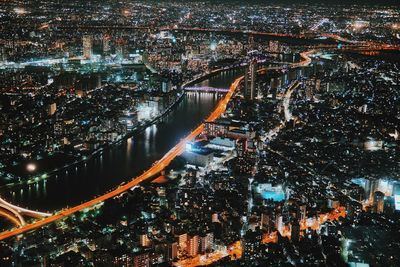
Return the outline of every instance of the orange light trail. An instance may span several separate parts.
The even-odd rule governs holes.
[[[8,212],[7,212],[0,208],[0,216],[4,217],[5,218],[10,221],[17,226],[22,226],[21,222],[14,216],[13,216]]]

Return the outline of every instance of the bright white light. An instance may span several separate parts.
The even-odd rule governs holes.
[[[186,147],[186,151],[190,152],[191,150],[192,152],[192,144],[190,143],[188,143],[184,146]]]
[[[36,169],[36,165],[32,163],[29,163],[26,168],[28,168],[26,169],[30,172],[34,172]]]
[[[215,51],[217,47],[217,43],[213,41],[210,45],[210,49],[213,51]]]
[[[394,196],[395,200],[395,209],[398,211],[400,211],[400,195],[396,195]]]
[[[16,7],[18,8],[14,8],[14,12],[18,15],[23,15],[27,13],[25,9],[21,7]]]

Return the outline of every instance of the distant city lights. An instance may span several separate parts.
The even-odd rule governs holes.
[[[16,7],[15,9],[14,7],[14,12],[18,15],[23,15],[29,12],[25,11],[27,10],[21,7]]]

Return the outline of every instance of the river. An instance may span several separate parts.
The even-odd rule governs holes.
[[[12,188],[3,188],[0,193],[3,198],[22,207],[27,207],[44,211],[53,211],[68,206],[73,206],[101,194],[138,175],[148,168],[154,162],[159,159],[182,138],[196,126],[201,123],[214,108],[218,100],[218,95],[210,93],[187,93],[184,98],[162,121],[149,127],[132,137],[104,150],[101,155],[97,155],[85,162],[80,163],[70,168],[36,183]],[[223,72],[196,85],[223,88],[228,88],[235,77],[239,76],[241,72],[237,69]]]

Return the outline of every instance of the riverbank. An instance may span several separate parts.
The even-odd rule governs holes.
[[[184,91],[182,90],[171,104],[162,111],[159,115],[143,124],[138,126],[121,138],[111,143],[105,145],[97,149],[89,154],[83,155],[76,159],[72,159],[69,163],[56,168],[50,171],[43,172],[36,175],[29,179],[16,182],[7,183],[1,186],[0,187],[2,191],[9,189],[18,189],[21,187],[28,185],[30,186],[36,184],[45,182],[48,180],[58,176],[68,174],[70,169],[72,170],[80,165],[86,166],[86,162],[99,158],[110,150],[126,141],[128,139],[138,135],[149,127],[158,123],[180,104],[185,97]],[[239,66],[231,66],[228,67],[216,69],[210,72],[199,75],[190,80],[183,83],[181,87],[182,88],[201,82],[224,71],[228,71],[236,68]]]
[[[136,176],[129,181],[122,183],[116,188],[100,195],[90,200],[69,208],[65,208],[51,216],[44,219],[11,231],[0,233],[0,240],[1,240],[33,230],[59,220],[98,204],[119,195],[144,182],[152,179],[174,160],[179,155],[185,150],[186,144],[198,136],[204,129],[204,121],[198,126],[178,142],[175,146],[168,150],[161,159],[155,161],[155,163],[140,175]],[[225,96],[220,100],[209,116],[206,117],[205,121],[213,121],[220,117],[224,113],[231,98],[232,98],[244,77],[243,75],[234,80]],[[296,67],[300,67],[307,66],[311,61],[308,53],[301,54],[303,59],[300,63],[296,64]]]
[[[69,216],[77,212],[81,211],[105,201],[106,200],[119,195],[137,185],[143,182],[151,179],[161,171],[177,156],[182,153],[186,146],[186,143],[198,136],[204,130],[204,123],[198,124],[196,123],[195,129],[188,134],[164,154],[165,155],[140,175],[130,179],[130,181],[122,184],[116,188],[90,200],[69,208],[65,208],[51,216],[16,229],[6,232],[0,233],[0,240],[1,240],[33,230]],[[239,84],[243,77],[241,77],[232,84],[228,92],[218,103],[209,116],[206,116],[206,121],[212,121],[219,117],[225,110],[229,101],[234,94]]]

